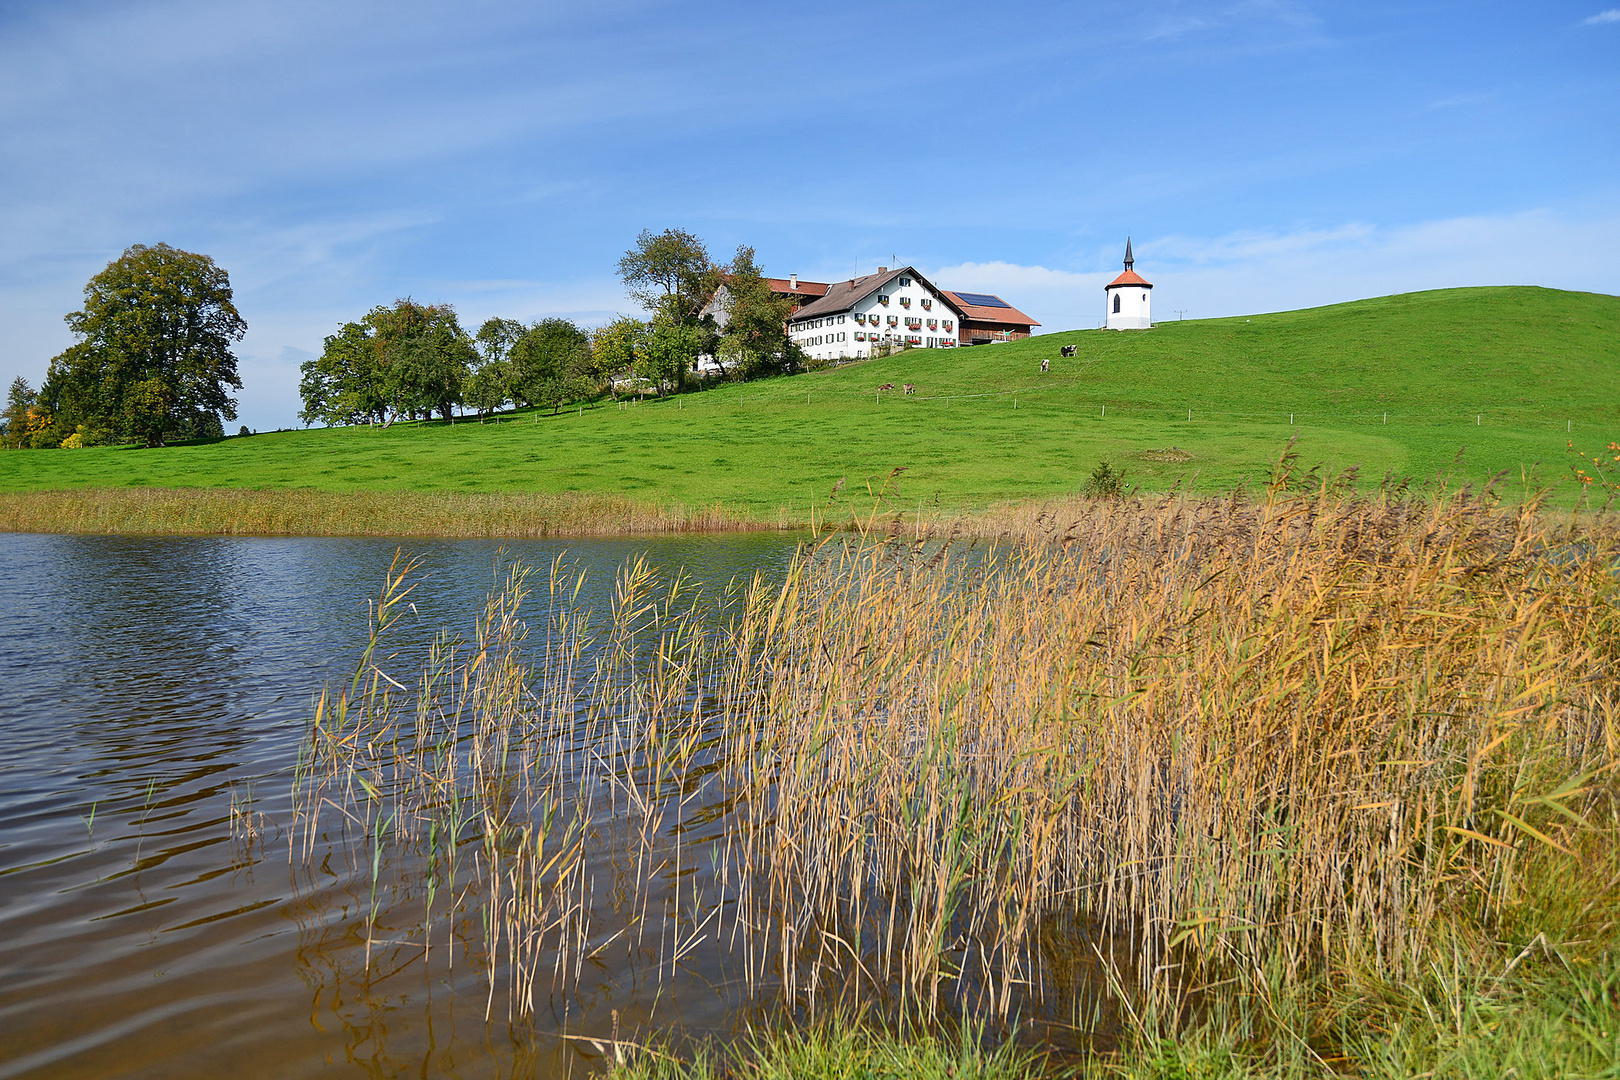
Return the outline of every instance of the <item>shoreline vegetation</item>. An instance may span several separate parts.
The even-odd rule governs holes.
[[[1089,517],[1099,497],[1085,492],[998,502],[981,511],[910,507],[879,492],[872,496],[831,503],[809,513],[782,506],[771,519],[716,503],[701,509],[678,503],[654,503],[603,493],[361,491],[337,492],[312,489],[167,488],[119,487],[0,493],[0,532],[143,536],[382,537],[433,539],[516,539],[650,535],[685,533],[884,531],[916,538],[1071,541],[1069,523]],[[1111,491],[1100,501],[1127,499],[1138,507],[1257,502],[1276,489],[1305,487],[1347,498],[1352,484],[1299,473],[1295,456],[1285,451],[1267,488],[1219,493]],[[1527,490],[1502,501],[1568,520],[1593,520],[1607,503],[1586,501],[1579,509],[1547,508],[1537,493]],[[1397,493],[1407,500],[1443,499],[1451,496],[1438,481],[1434,491]]]
[[[369,971],[406,970],[403,956],[466,957],[487,981],[490,1022],[523,1027],[578,995],[583,1008],[567,1038],[625,1077],[1103,1075],[1153,1077],[1614,1076],[1620,1061],[1620,531],[1458,493],[1435,497],[1353,496],[1324,489],[1239,500],[1095,499],[1050,530],[1068,542],[963,546],[877,533],[807,545],[782,579],[732,588],[718,625],[701,595],[634,559],[620,570],[609,610],[574,610],[582,572],[562,561],[536,573],[514,563],[468,639],[442,638],[419,670],[384,671],[392,627],[421,581],[417,565],[398,562],[376,603],[373,636],[350,681],[321,695],[301,760],[287,854],[300,875],[346,861],[379,901],[353,915]],[[698,1054],[590,1011],[580,972],[627,963],[676,995],[693,965],[764,1033],[753,1046]],[[615,868],[611,890],[594,886],[600,859]]]
[[[789,527],[750,519],[718,505],[694,510],[680,504],[656,505],[613,495],[576,493],[474,493],[398,491],[336,492],[305,489],[165,488],[104,488],[13,493],[0,491],[0,531],[108,535],[173,535],[446,538],[524,538],[750,531]]]

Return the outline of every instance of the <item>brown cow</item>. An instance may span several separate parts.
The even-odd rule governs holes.
[[[891,382],[883,384],[878,387],[879,391],[893,390],[895,385]]]

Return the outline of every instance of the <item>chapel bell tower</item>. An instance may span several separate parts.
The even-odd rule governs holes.
[[[1151,327],[1150,293],[1153,285],[1134,272],[1134,261],[1130,240],[1128,237],[1124,260],[1124,270],[1115,280],[1105,287],[1106,307],[1106,327],[1113,330],[1146,329]]]

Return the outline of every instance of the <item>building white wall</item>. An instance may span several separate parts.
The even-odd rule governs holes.
[[[1119,330],[1136,329],[1146,329],[1151,327],[1151,288],[1138,285],[1120,285],[1105,287],[1106,307],[1106,328]],[[1117,315],[1114,311],[1114,299],[1116,295],[1120,297],[1120,310]]]
[[[789,335],[813,360],[870,357],[873,344],[911,344],[921,347],[955,347],[959,328],[956,315],[938,294],[921,283],[917,278],[906,273],[842,314],[790,321]]]

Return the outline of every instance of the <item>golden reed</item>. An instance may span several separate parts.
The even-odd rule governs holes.
[[[1571,962],[1614,942],[1620,890],[1616,805],[1620,731],[1620,537],[1605,521],[1564,524],[1529,505],[1507,510],[1459,493],[1436,498],[1350,497],[1323,491],[1312,497],[1084,501],[1028,529],[1047,543],[941,544],[904,536],[836,537],[803,553],[780,580],[755,579],[716,622],[679,582],[658,582],[643,563],[622,571],[611,612],[577,612],[578,578],[554,565],[538,655],[525,653],[521,572],[495,597],[473,642],[434,657],[412,691],[383,674],[369,651],[350,686],[323,699],[299,781],[306,844],[324,818],[417,844],[438,872],[461,851],[472,882],[456,894],[485,903],[483,960],[518,1014],[570,984],[582,961],[631,948],[670,970],[698,949],[719,950],[751,990],[796,1007],[832,1004],[1011,1017],[1106,987],[1104,1009],[1171,1023],[1219,1000],[1267,1001],[1278,986],[1316,979],[1407,980],[1459,956],[1510,956],[1537,936]],[[606,856],[631,883],[601,896],[584,861]],[[396,573],[378,611],[398,610],[404,577]]]
[[[609,495],[565,493],[471,493],[391,491],[331,492],[306,489],[159,488],[99,488],[0,494],[0,531],[142,535],[355,536],[478,538],[516,538],[746,530],[770,527],[715,506],[695,512],[677,504],[661,506]]]

